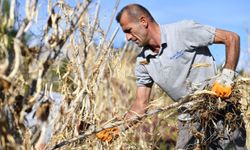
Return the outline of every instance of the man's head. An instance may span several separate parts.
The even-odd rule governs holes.
[[[116,17],[116,20],[119,24],[120,22],[120,20],[123,13],[128,13],[128,14],[131,18],[135,20],[139,18],[138,17],[142,16],[143,15],[147,16],[152,22],[156,21],[154,19],[148,10],[144,7],[138,4],[130,4],[126,6],[120,10],[120,13],[119,11]]]
[[[116,17],[117,22],[120,23],[121,26],[123,30],[126,35],[127,40],[135,42],[138,46],[145,46],[149,44],[150,35],[149,31],[149,26],[156,23],[154,19],[147,9],[142,6],[138,4],[132,4],[125,6],[118,14]]]

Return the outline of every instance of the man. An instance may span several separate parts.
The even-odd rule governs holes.
[[[214,28],[214,27],[199,24],[193,21],[182,21],[172,24],[160,25],[156,22],[147,9],[140,5],[136,4],[131,4],[124,7],[118,14],[116,18],[126,36],[127,40],[135,42],[138,46],[143,48],[141,53],[138,55],[136,63],[135,72],[137,79],[137,84],[136,99],[133,103],[129,112],[126,116],[127,119],[135,115],[141,115],[145,113],[148,103],[153,83],[155,83],[160,87],[175,101],[197,90],[202,90],[208,83],[208,79],[216,75],[216,65],[213,57],[208,49],[208,45],[215,44],[224,44],[226,49],[226,60],[221,74],[212,85],[213,85],[212,90],[222,99],[230,96],[232,89],[231,85],[234,78],[240,51],[240,39],[238,35],[232,32]],[[190,134],[184,126],[186,117],[181,114],[178,118],[180,119],[179,128],[179,135],[176,146],[177,149],[188,149],[186,145],[195,144],[192,143]],[[236,143],[235,146],[236,149],[245,149],[245,136],[240,136],[239,138],[235,138],[231,141],[222,143],[222,148],[225,148],[226,144],[232,142]],[[114,129],[109,129],[104,131],[106,136],[103,137],[103,132],[98,133],[96,136],[104,141],[113,139],[107,136],[109,131]],[[245,130],[241,133],[237,130],[238,135],[245,135]],[[243,141],[238,146],[236,140],[240,140]],[[190,83],[195,86],[190,87]]]

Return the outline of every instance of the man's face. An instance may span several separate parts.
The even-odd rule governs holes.
[[[136,43],[139,47],[146,46],[148,44],[147,35],[148,35],[146,27],[138,20],[140,19],[133,18],[135,19],[131,19],[130,16],[128,16],[126,12],[124,12],[121,17],[120,20],[120,24],[124,33],[126,34],[126,38],[128,41],[132,41]],[[137,20],[139,21],[136,21]]]

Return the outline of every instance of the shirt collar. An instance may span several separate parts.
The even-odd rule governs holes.
[[[161,43],[161,45],[159,53],[156,55],[161,55],[163,51],[167,46],[167,36],[168,35],[164,34],[164,30],[162,26],[160,25],[159,24],[160,29]],[[150,50],[151,51],[149,47],[148,46],[144,46],[142,49],[143,51]]]
[[[160,34],[161,38],[161,47],[158,55],[161,55],[163,51],[167,46],[167,34],[165,34],[165,32],[163,31],[165,31],[163,27],[161,26],[163,25],[159,25],[160,29],[160,33],[161,35]]]

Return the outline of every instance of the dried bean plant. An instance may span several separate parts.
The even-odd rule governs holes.
[[[31,27],[35,27],[39,21],[38,15],[45,12],[39,9],[39,0],[26,0],[24,17],[20,20],[18,12],[20,4],[15,0],[1,0],[0,5],[0,63],[0,149],[51,149],[55,148],[68,149],[168,149],[173,148],[177,136],[176,120],[170,117],[176,114],[177,107],[191,100],[196,101],[200,111],[206,111],[205,106],[208,107],[207,103],[216,99],[206,91],[187,96],[183,101],[171,104],[170,98],[157,87],[153,88],[149,110],[146,114],[131,119],[140,121],[136,126],[122,134],[112,143],[103,143],[94,137],[95,133],[106,128],[121,125],[130,121],[121,119],[128,109],[135,96],[135,78],[133,74],[135,59],[138,52],[136,46],[126,42],[120,50],[113,47],[113,43],[119,28],[112,31],[111,27],[120,1],[117,0],[111,15],[107,21],[109,26],[103,30],[99,16],[101,1],[94,2],[90,0],[78,1],[73,5],[63,0],[54,1],[48,0],[47,5],[47,19],[38,44],[34,45],[29,44],[29,37],[35,36],[30,33]],[[243,109],[244,117],[249,136],[249,88],[249,79],[241,79],[236,82],[234,94],[230,100],[237,103],[237,109]],[[213,121],[214,112],[201,112],[206,120]],[[27,125],[29,113],[36,122],[32,127]],[[228,123],[233,126],[238,125],[237,118]],[[215,104],[220,108],[224,108],[223,103]],[[205,128],[210,122],[203,121]],[[228,114],[231,121],[234,114]],[[241,105],[235,101],[240,99]],[[111,37],[107,36],[111,33]]]

